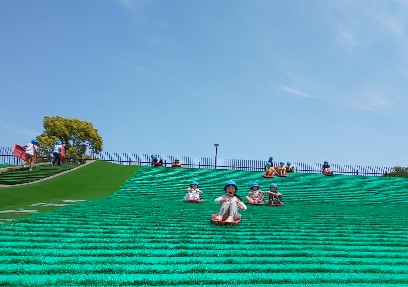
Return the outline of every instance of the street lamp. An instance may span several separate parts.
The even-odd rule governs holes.
[[[217,144],[214,144],[215,150],[215,170],[217,167],[217,156],[219,144],[215,143]]]

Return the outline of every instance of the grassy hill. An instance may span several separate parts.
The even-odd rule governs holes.
[[[97,161],[49,180],[33,184],[0,188],[0,220],[5,221],[17,218],[23,218],[35,213],[39,213],[53,210],[59,207],[77,202],[107,197],[119,189],[125,182],[138,168],[137,166],[123,166],[101,161]],[[29,182],[35,179],[42,179],[72,168],[77,166],[64,164],[60,167],[44,166],[36,166],[31,173],[27,170],[15,170],[0,174],[0,181],[7,182],[15,184]]]
[[[263,179],[260,172],[142,167],[115,193],[107,198],[63,207],[52,212],[35,215],[8,225],[0,225],[0,286],[270,286],[408,286],[408,237],[407,198],[408,180],[398,178],[346,176],[338,175],[329,178],[319,174],[291,174],[286,178]],[[284,196],[284,207],[250,206],[243,213],[239,226],[217,226],[210,223],[211,214],[220,211],[212,200],[223,193],[223,185],[230,178],[238,183],[239,195],[246,195],[251,182],[256,180],[264,190],[274,181]],[[192,180],[198,180],[203,193],[203,204],[189,204],[182,201],[184,190]]]

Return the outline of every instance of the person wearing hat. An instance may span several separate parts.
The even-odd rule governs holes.
[[[278,204],[282,203],[282,195],[278,190],[277,191],[278,187],[276,183],[272,183],[270,186],[270,190],[265,192],[267,193],[269,197],[267,201],[267,204],[271,205],[274,204]]]
[[[325,174],[333,174],[333,173],[330,166],[328,161],[324,161],[324,163],[321,169],[321,172]]]
[[[58,139],[55,143],[53,151],[53,158],[51,164],[53,166],[57,164],[59,167],[61,163],[61,152],[63,145],[62,147],[62,142],[59,140]]]
[[[294,167],[291,162],[287,162],[286,169],[287,172],[294,172]]]
[[[26,150],[25,151],[26,164],[29,165],[30,169],[28,170],[32,171],[36,155],[38,152],[38,148],[37,144],[40,142],[36,139],[32,139],[30,143],[28,143],[22,147]],[[23,166],[25,167],[25,165],[23,162]]]
[[[259,189],[259,186],[256,181],[251,184],[250,190],[247,196],[246,197],[247,201],[252,204],[257,203],[255,204],[263,203],[264,196],[265,192],[264,192]]]
[[[277,166],[277,171],[278,175],[282,176],[286,176],[287,174],[286,170],[286,166],[285,166],[284,162],[281,161],[278,167]]]
[[[222,204],[220,211],[217,216],[215,220],[220,221],[232,222],[237,220],[241,216],[237,209],[246,210],[247,208],[240,196],[236,194],[238,189],[236,183],[232,180],[228,180],[224,187],[225,194],[215,199],[214,203],[218,204]]]
[[[197,181],[192,181],[189,188],[186,189],[186,195],[184,196],[184,200],[200,200],[200,194],[204,193],[198,188],[199,185]]]

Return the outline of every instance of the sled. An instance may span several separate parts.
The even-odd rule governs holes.
[[[264,202],[263,201],[259,202],[252,202],[252,203],[248,201],[247,200],[247,204],[250,205],[264,205]]]
[[[190,203],[201,203],[202,201],[202,199],[188,199],[186,200],[185,201],[185,202]]]
[[[25,153],[25,149],[22,146],[15,144],[13,146],[13,154],[20,159],[24,161],[26,161]]]
[[[214,224],[223,225],[231,225],[235,226],[236,225],[240,222],[241,218],[241,217],[238,218],[234,221],[229,222],[220,220],[221,221],[217,221],[216,218],[219,215],[217,214],[213,214],[212,217],[212,221]]]
[[[275,176],[273,175],[267,175],[265,172],[263,175],[264,178],[272,178]]]
[[[65,162],[65,147],[63,146],[61,147],[60,158],[60,162],[63,163]]]
[[[270,206],[282,206],[283,204],[283,202],[277,203],[275,203],[269,204],[267,201],[267,205]]]
[[[322,172],[322,174],[328,176],[332,176],[333,174],[333,172]]]
[[[155,162],[154,161],[153,166],[163,166],[163,164],[159,162]]]

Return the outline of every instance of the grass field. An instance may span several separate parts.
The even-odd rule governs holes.
[[[101,161],[100,160],[63,175],[46,181],[30,185],[0,188],[0,220],[5,221],[17,218],[23,218],[35,213],[53,210],[63,205],[70,204],[76,201],[82,201],[102,198],[109,196],[114,192],[137,170],[138,166],[123,166]],[[44,166],[36,166],[32,172],[25,170],[17,170],[5,173],[0,175],[0,182],[2,180],[13,178],[13,184],[23,182],[27,182],[27,176],[32,176],[36,179],[41,179],[48,175],[53,175],[60,171],[66,170],[75,166],[64,165],[60,167]]]
[[[37,214],[10,224],[0,225],[0,286],[263,286],[408,286],[408,202],[407,198],[408,180],[397,178],[349,176],[337,175],[329,178],[319,174],[291,174],[286,178],[263,179],[260,172],[222,170],[187,169],[140,167],[115,194],[107,198],[62,207],[52,212]],[[224,182],[233,178],[238,184],[240,195],[247,195],[251,181],[256,180],[264,190],[272,182],[276,182],[284,196],[284,207],[250,206],[243,213],[239,226],[217,226],[210,223],[211,215],[219,211],[219,206],[213,203],[214,198],[222,194]],[[203,193],[203,204],[189,204],[182,201],[184,191],[192,180],[198,180]],[[52,188],[43,186],[43,191]]]

